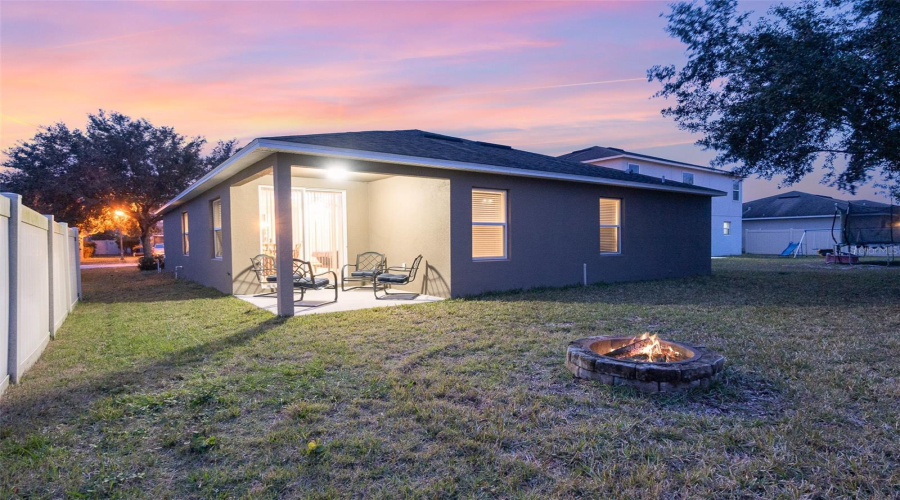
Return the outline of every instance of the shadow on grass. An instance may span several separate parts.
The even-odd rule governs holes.
[[[34,394],[6,400],[0,418],[0,428],[4,428],[4,435],[22,435],[41,427],[51,427],[65,422],[71,423],[90,411],[92,406],[97,400],[120,393],[125,389],[135,392],[158,385],[162,381],[176,379],[185,375],[206,359],[222,351],[243,345],[285,323],[286,318],[274,317],[230,335],[207,342],[191,346],[172,353],[161,359],[129,369],[111,372],[76,386],[57,387]]]
[[[200,298],[218,298],[225,295],[215,289],[185,280],[176,280],[173,272],[143,272],[130,268],[101,268],[82,271],[83,295],[82,301],[86,303],[135,303],[166,302],[192,300]]]

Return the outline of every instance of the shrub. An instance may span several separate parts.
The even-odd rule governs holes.
[[[144,271],[148,271],[157,270],[157,260],[159,263],[159,268],[164,269],[165,265],[164,259],[158,257],[142,256],[138,261],[138,266],[139,270]]]

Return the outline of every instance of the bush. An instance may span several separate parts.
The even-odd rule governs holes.
[[[139,270],[144,271],[148,271],[157,270],[157,260],[159,263],[159,268],[164,270],[165,266],[165,262],[163,258],[158,257],[142,256],[138,261],[138,266]]]

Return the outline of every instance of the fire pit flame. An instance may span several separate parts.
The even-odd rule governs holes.
[[[623,346],[608,352],[604,355],[609,357],[631,361],[646,362],[675,362],[683,360],[684,357],[682,353],[674,349],[669,345],[663,345],[660,341],[657,334],[651,335],[648,331],[636,337],[632,338],[630,342]]]

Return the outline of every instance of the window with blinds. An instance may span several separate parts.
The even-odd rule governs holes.
[[[189,254],[189,228],[188,213],[183,211],[182,216],[182,241],[183,255],[188,256]]]
[[[212,218],[211,222],[212,226],[213,246],[213,258],[217,259],[221,259],[223,254],[222,215],[221,200],[217,198],[211,202],[211,210]]]
[[[616,254],[621,252],[620,236],[621,234],[621,200],[617,199],[600,198],[599,203],[599,222],[600,252],[604,254]]]
[[[507,192],[498,190],[472,189],[472,260],[503,259],[507,258]]]

